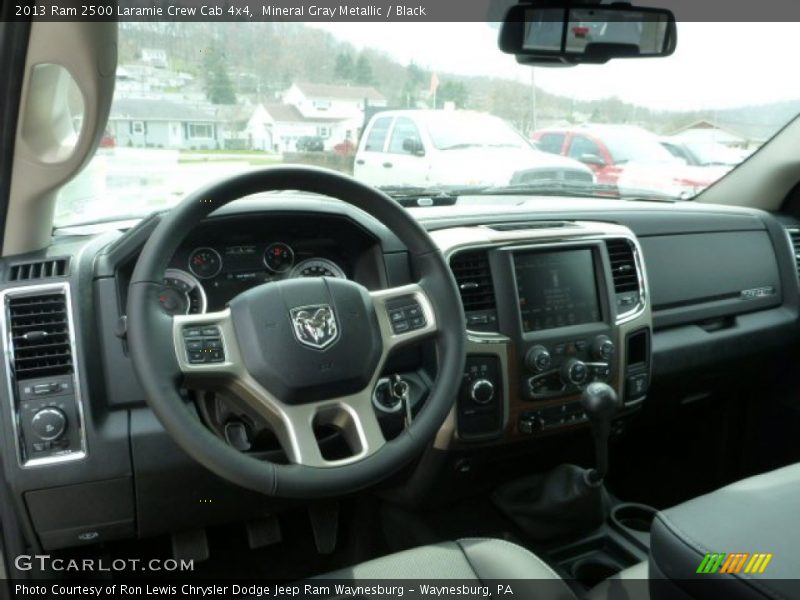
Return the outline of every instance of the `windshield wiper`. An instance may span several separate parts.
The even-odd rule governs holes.
[[[405,186],[382,186],[378,188],[404,207],[427,206],[447,206],[455,204],[459,196],[480,192],[486,186],[435,186],[429,187],[409,185]]]
[[[677,198],[647,190],[626,190],[626,195],[622,196],[617,185],[611,184],[602,184],[586,181],[572,181],[545,179],[538,181],[504,186],[490,187],[485,187],[480,190],[469,192],[473,195],[528,195],[567,196],[591,198],[601,198],[674,202]]]

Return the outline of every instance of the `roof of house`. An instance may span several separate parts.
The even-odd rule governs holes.
[[[340,122],[347,119],[339,117],[328,117],[304,116],[294,105],[286,104],[265,104],[264,107],[273,120],[277,122],[310,123],[331,123]]]
[[[119,119],[149,121],[219,121],[215,114],[215,107],[210,104],[186,104],[168,100],[153,99],[115,98],[112,105],[109,119]]]
[[[318,84],[301,82],[295,84],[302,93],[310,97],[361,100],[366,99],[380,101],[386,101],[386,97],[373,87],[367,86],[358,86],[323,84]]]

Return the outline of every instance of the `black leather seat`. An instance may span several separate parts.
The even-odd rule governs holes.
[[[524,595],[523,587],[529,586],[534,596],[551,600],[575,600],[575,595],[561,578],[547,565],[531,552],[522,547],[504,540],[483,538],[469,538],[419,547],[383,557],[323,575],[317,579],[377,580],[390,579],[444,579],[488,585],[494,580],[528,580],[520,583],[522,587],[514,589],[516,597],[535,597]],[[493,594],[497,591],[491,588]]]

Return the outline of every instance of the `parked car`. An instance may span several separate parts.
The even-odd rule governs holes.
[[[615,185],[623,192],[646,191],[680,197],[692,195],[709,186],[727,171],[719,168],[710,169],[687,164],[686,160],[676,157],[663,146],[656,135],[639,127],[624,125],[593,125],[554,129],[545,129],[534,132],[532,137],[542,151],[574,158],[592,169],[599,183]]]
[[[725,166],[731,168],[741,163],[749,154],[746,150],[738,148],[732,148],[716,142],[710,141],[704,142],[693,140],[685,140],[678,137],[663,137],[659,141],[672,155],[683,160],[689,165],[702,166]]]
[[[369,122],[361,138],[355,159],[354,174],[356,178],[376,186],[403,186],[496,185],[525,184],[535,180],[556,179],[593,182],[592,170],[575,160],[552,156],[538,150],[517,131],[500,118],[484,113],[471,111],[399,110],[377,113]]]
[[[324,140],[318,136],[304,136],[299,138],[296,144],[296,150],[299,152],[319,152],[324,151]]]

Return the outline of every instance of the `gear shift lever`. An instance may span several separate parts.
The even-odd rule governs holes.
[[[602,382],[592,382],[585,387],[581,396],[581,403],[591,424],[595,444],[596,468],[589,471],[586,476],[587,483],[594,486],[601,485],[608,472],[608,441],[612,418],[621,405],[618,395],[612,387]]]

